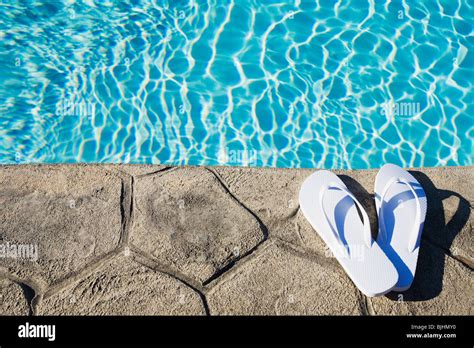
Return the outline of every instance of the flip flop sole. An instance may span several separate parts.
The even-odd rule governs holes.
[[[369,247],[364,239],[364,225],[359,215],[356,204],[346,191],[348,187],[332,172],[322,170],[314,173],[307,178],[302,185],[299,196],[300,207],[304,215],[329,248],[355,285],[367,296],[378,296],[389,292],[398,281],[398,272],[374,240]],[[324,200],[320,200],[321,190],[327,189],[324,195]],[[339,236],[340,240],[335,236],[333,228]],[[349,250],[348,255],[342,251]],[[326,187],[334,187],[329,189]]]
[[[416,270],[420,241],[426,214],[427,206],[426,195],[420,183],[409,173],[398,166],[391,164],[387,164],[380,169],[375,181],[375,197],[376,209],[379,216],[379,233],[377,239],[379,244],[396,268],[399,274],[399,279],[393,291],[403,291],[409,288],[413,281]]]

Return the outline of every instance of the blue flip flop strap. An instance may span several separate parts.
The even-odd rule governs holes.
[[[354,202],[358,207],[362,214],[362,220],[364,228],[363,233],[365,245],[370,248],[372,244],[372,237],[370,227],[370,221],[366,212],[363,207],[352,193],[346,188],[340,185],[335,182],[332,182],[322,188],[319,197],[319,202],[324,214],[325,218],[329,225],[333,234],[343,248],[347,257],[349,257],[350,253],[348,246],[343,243],[338,232],[331,222],[326,211],[324,204],[324,198],[325,194],[329,189],[334,188],[342,191],[348,195]]]
[[[418,195],[416,193],[411,183],[405,179],[401,177],[394,177],[388,181],[384,188],[380,199],[379,216],[379,220],[380,232],[382,232],[382,237],[385,242],[388,242],[388,237],[386,232],[385,225],[383,217],[383,206],[385,199],[386,194],[387,194],[390,187],[395,183],[401,183],[408,186],[414,197],[416,202],[416,213],[415,222],[411,233],[409,237],[408,246],[409,253],[415,250],[418,238],[421,221],[421,207]]]

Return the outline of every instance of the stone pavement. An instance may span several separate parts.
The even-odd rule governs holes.
[[[474,313],[472,219],[474,169],[469,167],[415,169],[411,171],[423,185],[428,197],[428,214],[422,241],[417,272],[412,288],[403,294],[393,293],[377,298],[366,298],[353,284],[302,215],[298,205],[298,193],[301,183],[313,171],[301,169],[270,169],[219,167],[181,167],[114,165],[23,165],[0,167],[0,315],[225,315],[229,314],[300,315],[470,314]],[[373,184],[377,170],[363,171],[336,171],[367,209],[375,227],[376,217],[373,201]]]

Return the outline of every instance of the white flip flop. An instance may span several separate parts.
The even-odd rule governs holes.
[[[328,246],[355,285],[367,296],[379,296],[388,292],[396,285],[398,278],[397,271],[380,247],[372,238],[369,219],[364,209],[342,181],[334,174],[328,171],[322,170],[314,173],[307,178],[302,185],[299,195],[300,206],[303,214]],[[362,222],[359,216],[356,206],[362,214]]]
[[[375,182],[375,200],[379,224],[379,230],[377,241],[396,268],[399,276],[394,291],[403,291],[409,288],[413,281],[418,259],[419,246],[427,209],[427,202],[426,195],[420,183],[409,173],[398,166],[391,164],[387,164],[382,167],[378,173]]]

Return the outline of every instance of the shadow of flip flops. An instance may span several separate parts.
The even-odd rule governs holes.
[[[374,239],[376,239],[378,230],[378,225],[377,216],[375,208],[375,203],[373,197],[362,185],[352,178],[346,175],[339,175],[339,177],[356,198],[365,209],[369,217],[370,221],[372,235]]]
[[[455,237],[462,229],[469,219],[470,211],[470,206],[468,201],[458,193],[451,191],[437,189],[436,187],[426,174],[418,171],[409,171],[421,184],[426,194],[428,207],[419,252],[417,268],[412,286],[406,291],[402,293],[404,301],[424,301],[435,298],[441,293],[443,286],[443,279],[445,267],[445,251],[448,251]],[[459,202],[458,209],[450,220],[446,223],[442,200],[454,196],[459,197]],[[398,292],[387,293],[387,297],[393,300],[399,300]]]
[[[439,190],[425,173],[416,171],[409,172],[419,181],[425,192],[427,199],[427,211],[420,246],[417,268],[412,286],[406,291],[402,293],[404,301],[425,301],[436,297],[442,292],[445,263],[445,252],[449,252],[450,247],[456,236],[463,228],[470,218],[470,202],[459,193],[447,190]],[[344,175],[339,175],[341,179],[365,208],[370,218],[373,238],[377,239],[378,227],[378,221],[373,196],[361,185],[351,177]],[[454,196],[460,200],[455,213],[449,221],[445,221],[445,217],[443,205],[443,200]],[[391,292],[385,296],[398,302],[400,292]]]

